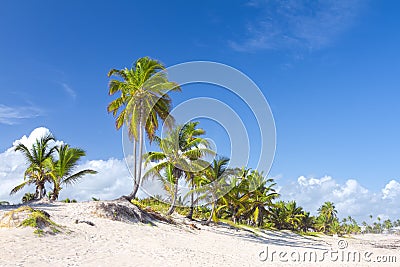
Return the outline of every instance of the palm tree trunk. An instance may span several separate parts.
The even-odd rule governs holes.
[[[143,147],[144,139],[143,141],[144,128],[142,125],[142,123],[140,123],[139,136],[139,153],[138,157],[139,159],[137,169],[138,167],[137,185],[137,187],[138,189],[141,182],[142,168],[143,151]],[[136,196],[137,188],[136,190],[135,194]]]
[[[194,189],[194,184],[192,175],[190,173],[191,177],[191,192],[192,190],[191,197],[191,201],[190,210],[187,216],[185,217],[191,220],[193,220],[194,206],[194,195],[193,191]]]
[[[134,164],[134,185],[133,190],[126,198],[130,201],[135,198],[141,182],[141,178],[143,150],[143,132],[144,130],[142,126],[142,122],[140,120],[139,127],[139,150],[138,157],[136,157],[136,141],[134,144]]]
[[[43,197],[43,187],[41,183],[40,182],[37,189],[38,193],[37,191],[38,195],[38,199],[42,199]]]
[[[175,208],[176,201],[178,192],[178,179],[176,178],[175,177],[174,193],[170,208],[169,209],[167,213],[167,215],[171,215],[174,212]]]
[[[55,199],[56,201],[58,197],[58,193],[56,188],[54,186],[53,191],[51,195],[51,200],[55,201]]]
[[[205,225],[209,225],[212,220],[213,215],[215,211],[217,202],[218,201],[214,200],[212,205],[212,209],[209,217],[205,224]]]
[[[137,142],[138,141],[134,140],[133,157],[134,155],[134,178],[133,176],[134,184],[133,189],[131,193],[127,196],[125,197],[130,201],[136,197],[137,192],[139,188],[139,185],[137,177],[137,167],[138,163],[137,154]]]

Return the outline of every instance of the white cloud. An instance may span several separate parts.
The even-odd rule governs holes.
[[[79,166],[76,170],[87,169],[92,169],[97,171],[98,173],[94,175],[88,175],[82,178],[77,184],[64,187],[60,194],[60,199],[67,198],[81,200],[89,200],[93,197],[99,198],[104,200],[109,199],[114,199],[120,197],[120,196],[129,194],[133,187],[133,183],[128,170],[124,161],[122,160],[112,158],[107,160],[96,160],[88,161]]]
[[[312,2],[295,0],[283,1],[274,1],[258,0],[249,2],[248,6],[259,9],[262,14],[255,23],[248,24],[247,31],[248,37],[244,40],[237,42],[230,42],[230,46],[237,51],[251,51],[265,49],[291,49],[296,48],[317,49],[328,45],[351,26],[360,9],[360,1],[356,0],[350,1],[341,1],[329,0]]]
[[[62,86],[67,94],[74,100],[76,99],[77,95],[75,91],[67,84],[65,83],[61,83]]]
[[[350,215],[357,219],[360,224],[362,220],[369,221],[369,215],[378,216],[382,218],[400,218],[400,212],[398,205],[400,198],[400,183],[394,180],[390,181],[381,191],[373,192],[362,186],[357,180],[349,179],[343,183],[339,183],[329,176],[318,178],[300,176],[296,182],[292,182],[280,188],[281,199],[286,200],[294,200],[306,210],[313,214],[317,214],[317,209],[326,201],[332,201],[336,207],[340,218],[346,217]]]
[[[386,188],[382,189],[383,199],[394,199],[400,195],[400,183],[394,180],[392,180],[384,187]]]
[[[20,120],[25,119],[34,118],[40,116],[42,112],[40,109],[32,106],[28,106],[12,107],[1,104],[0,105],[0,123],[4,124],[11,125],[17,124]]]
[[[93,197],[104,199],[114,199],[130,193],[133,187],[133,181],[127,167],[124,159],[119,159],[111,158],[107,160],[92,160],[84,162],[77,166],[77,171],[84,169],[92,169],[97,171],[98,173],[94,175],[88,175],[84,177],[74,185],[65,186],[60,193],[60,199],[70,198],[71,199],[76,199],[80,201],[89,200]],[[10,190],[23,181],[24,173],[27,167],[24,156],[19,152],[14,152],[14,147],[20,142],[29,148],[37,139],[51,132],[46,127],[40,127],[33,130],[29,136],[24,136],[13,142],[13,146],[0,154],[0,200],[6,200],[15,203],[19,203],[23,195],[27,192],[34,192],[34,186],[25,188],[13,196],[9,196]],[[156,194],[161,191],[161,185],[150,181],[143,186],[149,193]],[[145,192],[139,191],[139,197],[145,196]],[[51,190],[52,185],[47,184],[47,189]],[[62,141],[56,141],[56,145],[62,144]],[[128,158],[128,162],[132,162],[132,158]]]

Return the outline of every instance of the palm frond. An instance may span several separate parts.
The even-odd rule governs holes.
[[[62,181],[63,183],[68,185],[71,184],[76,183],[79,179],[88,174],[97,174],[97,171],[89,169],[84,169],[86,170],[82,170],[68,177],[63,179]]]
[[[31,183],[30,181],[26,181],[24,182],[19,185],[15,187],[11,190],[10,195],[12,195],[16,193],[26,186],[27,185]]]

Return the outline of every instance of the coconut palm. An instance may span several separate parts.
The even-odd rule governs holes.
[[[229,185],[226,181],[228,177],[228,172],[226,172],[229,161],[229,159],[225,157],[218,157],[213,160],[212,164],[202,171],[200,175],[196,179],[199,186],[194,190],[201,194],[199,199],[204,199],[211,203],[212,209],[209,217],[205,223],[207,226],[211,221],[212,219],[217,217],[216,216],[217,203],[219,196],[223,195]]]
[[[273,179],[267,178],[261,173],[256,170],[252,170],[244,168],[240,169],[226,170],[231,173],[228,183],[231,188],[228,193],[218,199],[218,204],[217,213],[224,213],[220,215],[224,217],[225,214],[235,222],[242,220],[246,220],[248,224],[256,224],[258,227],[262,225],[264,217],[269,213],[269,209],[272,205],[272,200],[279,196],[278,195],[273,187],[275,186]]]
[[[337,215],[337,211],[335,208],[334,204],[331,202],[327,201],[318,209],[319,215],[317,219],[317,226],[319,230],[326,233],[330,231],[333,224],[334,223],[338,221]]]
[[[11,190],[10,194],[14,194],[23,188],[27,185],[35,184],[36,187],[35,196],[36,199],[40,199],[46,194],[45,187],[46,181],[51,181],[50,168],[50,164],[55,147],[50,147],[50,142],[55,140],[51,133],[42,137],[35,142],[30,149],[20,142],[16,147],[14,151],[18,151],[22,152],[27,161],[29,165],[25,172],[24,177],[24,182],[17,186]]]
[[[307,227],[311,224],[310,218],[305,218],[309,216],[303,209],[302,207],[298,206],[295,201],[283,202],[285,201],[278,201],[270,210],[270,219],[271,221],[277,229],[284,229],[300,231]],[[307,226],[304,225],[307,224]]]
[[[165,73],[165,67],[159,61],[151,59],[148,57],[138,58],[131,69],[124,68],[120,70],[115,69],[109,70],[108,77],[114,76],[119,79],[112,79],[109,84],[109,96],[120,92],[120,96],[109,104],[107,108],[108,112],[113,114],[116,119],[115,125],[118,130],[125,124],[128,130],[129,136],[133,141],[134,171],[134,186],[132,192],[126,198],[130,200],[135,197],[141,182],[142,173],[142,159],[144,136],[145,132],[150,142],[154,140],[155,132],[158,128],[160,119],[168,125],[171,125],[173,119],[169,115],[171,107],[171,100],[168,94],[169,90],[180,91],[180,87],[175,83],[169,81]]]
[[[266,178],[263,173],[258,172],[257,170],[253,170],[247,177],[248,183],[248,191],[247,195],[249,196],[247,203],[246,213],[253,216],[252,220],[255,224],[260,227],[262,225],[264,217],[269,214],[269,208],[273,206],[272,201],[280,195],[276,192],[274,188],[273,188],[276,184],[272,178]]]
[[[207,154],[214,154],[214,152],[207,149],[209,147],[209,143],[204,139],[199,136],[205,135],[205,130],[201,128],[197,128],[199,122],[193,121],[185,124],[182,128],[179,133],[179,146],[181,151],[186,152],[195,149],[194,151],[202,152],[204,153],[193,153],[190,158],[191,161],[197,161],[201,157]],[[194,194],[193,190],[195,186],[194,177],[195,173],[186,171],[185,173],[186,181],[191,187],[190,198],[190,208],[189,212],[186,217],[192,220],[194,208]]]
[[[309,230],[309,229],[313,230],[315,227],[315,218],[312,216],[310,216],[310,212],[308,212],[304,211],[304,215],[301,221],[300,226],[300,230],[304,232],[310,231]]]
[[[75,173],[74,171],[80,158],[86,155],[85,151],[79,148],[72,148],[67,144],[63,144],[56,148],[57,153],[56,157],[58,158],[57,160],[52,162],[52,170],[51,174],[53,185],[53,191],[51,195],[51,200],[57,200],[63,184],[68,185],[76,182],[85,175],[90,174],[95,174],[98,172],[90,169],[81,170]]]
[[[228,169],[229,175],[229,179],[227,180],[229,191],[219,198],[219,206],[217,212],[221,211],[225,211],[228,217],[235,223],[239,221],[241,213],[245,210],[245,203],[248,199],[247,193],[249,192],[248,187],[247,177],[250,173],[251,169],[243,167],[243,168]]]
[[[155,137],[154,140],[158,145],[161,151],[155,152],[149,152],[144,155],[145,161],[145,167],[147,167],[151,162],[155,164],[147,171],[143,177],[143,180],[152,177],[158,177],[165,185],[165,181],[170,181],[173,186],[172,200],[170,208],[167,213],[168,216],[174,211],[178,193],[178,180],[186,173],[195,173],[207,167],[208,163],[200,159],[201,155],[204,153],[208,153],[208,149],[203,147],[192,147],[182,152],[180,145],[180,137],[182,137],[181,130],[182,127],[178,126],[170,131],[165,138]],[[166,174],[167,178],[164,177]],[[198,159],[194,161],[193,159]]]
[[[326,201],[318,210],[319,214],[325,216],[327,221],[330,222],[331,222],[336,219],[337,219],[337,211],[335,208],[334,204],[332,202]]]

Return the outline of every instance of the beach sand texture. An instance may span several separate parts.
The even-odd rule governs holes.
[[[349,238],[331,237],[305,237],[286,231],[260,231],[255,234],[251,231],[235,229],[225,224],[205,226],[197,222],[193,223],[178,215],[174,215],[175,225],[157,221],[150,223],[116,221],[108,218],[101,218],[94,214],[100,202],[64,203],[63,202],[32,204],[32,208],[44,210],[50,215],[50,219],[62,226],[62,233],[49,234],[39,237],[33,233],[33,228],[0,228],[0,266],[322,266],[400,266],[400,236],[390,235],[357,235]],[[15,207],[3,206],[0,210],[0,218]],[[362,255],[360,260],[353,261],[353,253]],[[307,259],[311,254],[316,257],[317,262]],[[395,262],[388,263],[376,262],[390,260]],[[93,222],[93,226],[82,221]],[[350,260],[345,259],[350,254]]]

